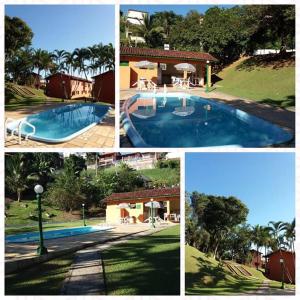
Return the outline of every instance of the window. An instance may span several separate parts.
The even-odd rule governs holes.
[[[163,63],[160,63],[160,67],[162,71],[163,69],[163,71],[167,70],[167,64]]]
[[[130,204],[129,207],[130,205],[130,209],[136,209],[136,204]]]

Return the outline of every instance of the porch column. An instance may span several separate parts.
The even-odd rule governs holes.
[[[167,201],[167,213],[169,216],[170,212],[170,201]]]
[[[208,87],[211,87],[211,66],[208,62],[207,64],[207,79]]]

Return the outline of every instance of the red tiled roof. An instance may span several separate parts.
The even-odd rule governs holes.
[[[183,51],[168,50],[154,49],[145,48],[129,47],[120,47],[120,55],[127,56],[139,56],[143,57],[164,58],[172,58],[188,60],[207,61],[205,60],[213,61],[217,61],[217,59],[208,53],[199,52]]]
[[[48,79],[55,76],[62,76],[67,77],[74,80],[88,82],[88,83],[92,83],[92,81],[79,77],[78,77],[71,75],[63,73],[54,73],[56,74],[52,74],[45,78],[46,79]]]
[[[111,201],[119,201],[129,199],[153,198],[158,197],[180,195],[180,187],[175,187],[173,188],[166,188],[156,189],[144,190],[132,192],[118,193],[114,193],[107,197],[105,199],[106,202]]]

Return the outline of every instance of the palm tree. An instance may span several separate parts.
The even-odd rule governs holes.
[[[268,228],[276,243],[275,244],[273,247],[275,246],[276,248],[271,250],[276,250],[281,249],[282,243],[281,239],[279,239],[280,234],[284,229],[284,223],[281,221],[276,222],[272,221],[270,221],[267,228]]]
[[[149,47],[153,47],[155,45],[152,45],[151,39],[154,34],[157,35],[161,35],[165,32],[164,31],[163,27],[159,26],[155,26],[153,23],[153,19],[148,15],[144,15],[143,20],[139,21],[140,23],[139,25],[133,26],[133,32],[137,35],[144,38],[144,39],[146,43]]]
[[[65,66],[64,65],[64,61],[67,55],[67,52],[64,50],[57,50],[56,48],[52,54],[52,56],[54,60],[57,65],[58,69],[58,71],[60,71],[64,70]]]
[[[86,80],[87,78],[87,69],[88,69],[86,61],[87,62],[91,57],[91,51],[87,48],[76,48],[73,52],[72,54],[74,59],[74,64],[78,69],[79,73],[83,72],[85,76]]]
[[[294,252],[295,232],[295,217],[291,223],[288,222],[284,223],[283,228],[284,232],[285,230],[284,234],[289,246],[289,249],[293,252]]]
[[[17,201],[20,202],[22,194],[28,187],[28,166],[26,158],[23,153],[15,153],[11,154],[7,154],[5,161],[5,184],[7,189],[11,192],[17,194]]]
[[[265,230],[263,226],[257,225],[252,228],[252,240],[255,245],[256,245],[257,251],[257,261],[256,266],[258,270],[259,262],[258,260],[259,256],[259,250],[263,245],[263,234],[264,230]]]

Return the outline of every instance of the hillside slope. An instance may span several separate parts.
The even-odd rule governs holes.
[[[5,109],[8,110],[13,110],[17,108],[21,108],[24,107],[28,105],[40,104],[46,102],[44,101],[50,102],[55,101],[61,101],[61,99],[47,97],[44,93],[44,90],[40,89],[36,89],[31,87],[18,85],[16,84],[10,83],[6,83],[5,86]]]
[[[185,270],[186,280],[186,295],[227,295],[239,293],[246,293],[258,289],[263,281],[263,277],[260,272],[252,268],[246,268],[254,275],[249,278],[241,276],[236,276],[233,274],[224,266],[219,265],[219,262],[212,258],[208,257],[203,253],[196,249],[190,246],[186,246]]]
[[[217,80],[215,84],[216,90],[231,95],[273,105],[291,109],[295,106],[295,61],[292,57],[284,59],[277,59],[262,57],[250,57],[242,58],[224,69],[216,75],[222,80]]]

